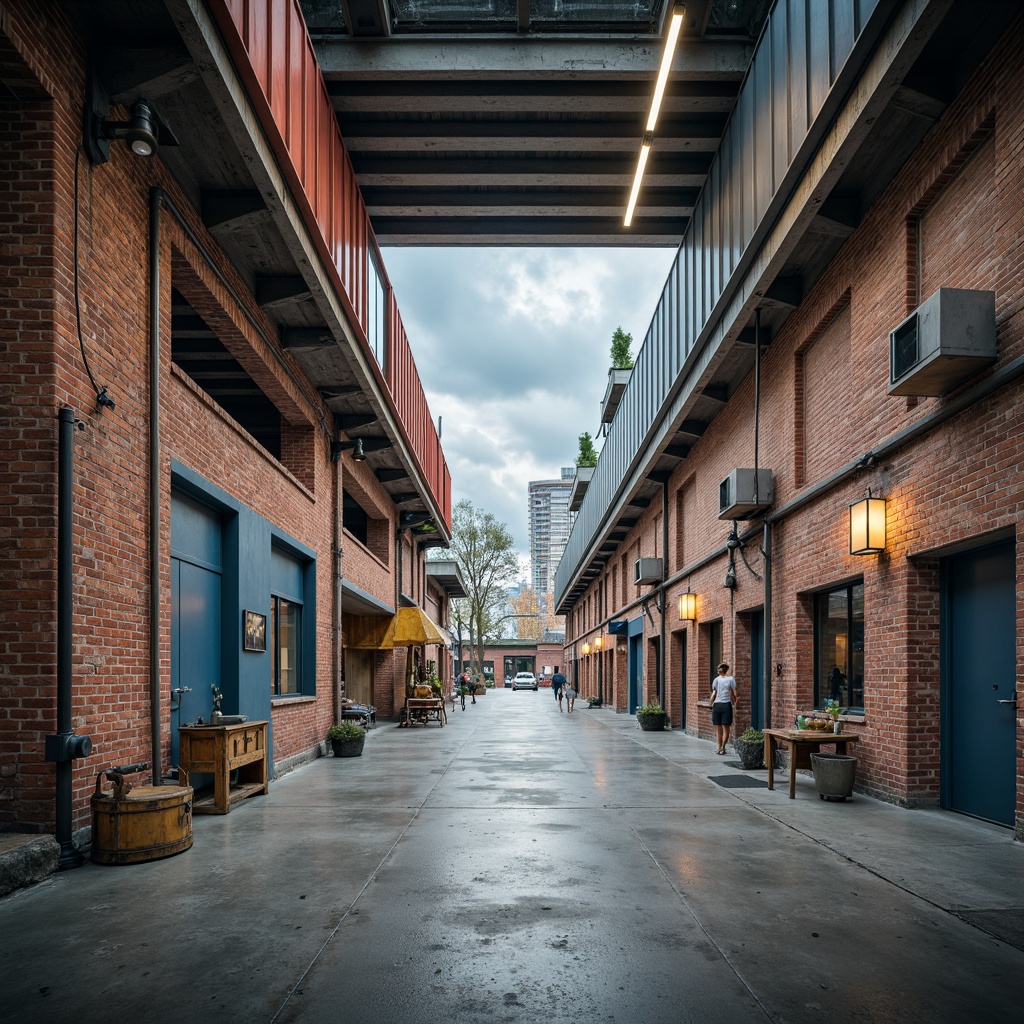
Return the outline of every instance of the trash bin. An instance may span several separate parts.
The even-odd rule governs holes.
[[[811,753],[810,757],[816,786],[820,799],[841,802],[852,796],[858,758],[849,755],[826,753]]]

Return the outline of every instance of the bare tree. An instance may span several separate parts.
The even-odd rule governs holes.
[[[487,640],[496,636],[502,619],[509,618],[503,614],[507,599],[506,587],[515,580],[519,570],[518,559],[511,533],[506,524],[500,522],[490,513],[476,507],[468,500],[463,499],[453,508],[452,541],[447,555],[459,563],[468,597],[452,601],[452,615],[461,634],[463,626],[468,630],[471,653],[471,670],[475,676],[482,672],[484,649]]]

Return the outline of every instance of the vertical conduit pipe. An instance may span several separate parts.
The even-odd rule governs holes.
[[[663,584],[660,590],[660,605],[661,615],[659,657],[659,702],[663,709],[667,707],[667,682],[666,671],[667,667],[666,644],[667,594]],[[668,481],[663,481],[662,513],[662,539],[663,565],[667,571],[668,562],[668,518],[669,512]],[[663,570],[663,580],[666,574]]]
[[[149,444],[150,507],[149,511],[150,569],[150,605],[149,609],[150,659],[150,716],[152,785],[161,786],[162,767],[161,756],[161,727],[160,660],[161,548],[160,481],[161,463],[160,430],[160,209],[164,195],[161,189],[155,188],[150,191],[149,218],[149,328],[149,367],[150,371]]]
[[[69,407],[62,407],[59,412],[58,456],[57,563],[57,656],[56,727],[58,736],[70,736],[72,732],[72,538],[74,411]],[[61,848],[58,868],[62,869],[79,866],[84,858],[73,846],[72,810],[73,784],[72,761],[66,752],[55,763],[55,837]]]
[[[764,702],[763,707],[764,727],[772,728],[772,681],[773,661],[772,638],[772,529],[770,520],[766,519],[763,528],[764,598],[763,631],[764,629],[763,657]]]

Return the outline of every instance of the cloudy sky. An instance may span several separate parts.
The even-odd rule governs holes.
[[[507,524],[520,551],[528,556],[527,484],[532,480],[558,479],[561,467],[574,465],[580,432],[589,431],[600,449],[599,414],[610,365],[611,336],[618,325],[634,336],[634,357],[646,332],[675,252],[667,249],[387,248],[382,252],[434,418],[442,417],[442,443],[452,477],[454,502],[466,497]]]

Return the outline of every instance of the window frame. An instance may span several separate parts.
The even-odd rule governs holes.
[[[300,697],[305,695],[303,687],[304,676],[303,639],[303,603],[293,598],[271,593],[268,627],[268,652],[270,656],[271,676],[271,699]],[[280,641],[281,616],[278,609],[283,601],[295,609],[296,615],[291,627],[295,662],[294,671],[296,686],[294,690],[282,691],[281,684],[280,656],[282,648]]]
[[[863,714],[865,681],[864,664],[866,644],[866,616],[864,582],[862,577],[818,591],[813,595],[813,674],[814,678],[813,703],[815,709],[822,710],[829,695],[827,676],[835,658],[824,658],[822,646],[825,639],[822,632],[821,619],[822,610],[833,595],[843,594],[846,602],[846,651],[845,664],[840,667],[844,675],[843,689],[839,701],[844,713]],[[859,688],[860,702],[852,700]],[[859,618],[858,613],[858,590],[859,594]]]

